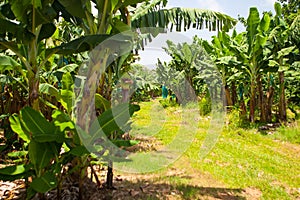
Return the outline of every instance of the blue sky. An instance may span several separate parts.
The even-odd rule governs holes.
[[[218,11],[225,14],[237,19],[239,15],[247,18],[249,11],[249,7],[257,7],[261,14],[264,11],[272,11],[274,14],[274,4],[277,0],[184,0],[168,0],[167,8],[177,7],[209,9],[209,10]],[[139,52],[141,59],[139,63],[153,68],[157,61],[157,57],[164,61],[168,61],[171,59],[164,52],[161,48],[165,46],[165,40],[169,39],[175,42],[191,42],[194,35],[197,35],[203,39],[210,40],[212,35],[216,34],[216,32],[210,32],[206,30],[195,30],[191,29],[186,32],[174,33],[170,33],[163,35],[158,36],[155,40],[146,47],[144,51]],[[242,25],[238,23],[235,29],[239,32],[241,32],[245,29]]]

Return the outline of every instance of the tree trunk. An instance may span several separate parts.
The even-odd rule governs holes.
[[[234,80],[231,84],[231,97],[232,105],[235,105],[237,102],[237,98],[238,100],[237,95],[236,86]]]
[[[184,97],[185,101],[184,99],[185,103],[183,104],[190,102],[190,101],[194,102],[198,99],[195,99],[195,92],[193,86],[193,79],[192,81],[193,77],[192,76],[189,76],[185,78],[189,81],[187,83],[186,81],[185,94],[186,96]]]
[[[267,98],[266,113],[266,118],[267,122],[271,122],[272,120],[272,108],[274,93],[275,90],[273,86],[271,86],[270,85],[269,90],[267,93]]]
[[[108,189],[112,189],[114,188],[113,185],[113,162],[110,160],[108,163],[107,179],[106,180],[107,187]]]
[[[29,96],[28,103],[33,109],[38,110],[39,110],[39,82],[38,78],[35,77],[37,72],[28,72],[29,90]]]
[[[230,89],[229,89],[228,85],[225,86],[225,90],[226,104],[224,105],[228,106],[232,106],[233,105],[230,93]]]
[[[279,73],[279,115],[278,117],[280,121],[284,121],[285,122],[287,120],[286,107],[285,93],[284,82],[284,73],[285,72],[281,71],[277,73]]]
[[[259,74],[257,78],[258,90],[259,95],[259,99],[258,103],[259,101],[260,113],[260,120],[261,122],[265,122],[267,121],[266,118],[266,106],[263,90],[262,84],[261,77]]]
[[[90,59],[89,68],[88,73],[83,75],[87,77],[83,88],[78,88],[83,91],[82,92],[82,98],[81,98],[76,111],[76,118],[77,116],[76,123],[79,127],[80,126],[83,131],[89,132],[89,127],[90,125],[93,121],[92,117],[95,116],[95,107],[94,105],[96,88],[101,95],[103,91],[102,85],[104,85],[102,81],[106,80],[105,79],[105,75],[104,73],[108,57],[110,52],[108,49],[104,50],[100,48],[98,52],[97,50],[97,54],[92,54],[96,58]],[[97,84],[99,80],[100,78],[100,88],[98,87],[97,89]],[[77,94],[81,94],[80,90]],[[101,78],[100,76],[100,72],[102,73]]]
[[[250,106],[249,119],[251,123],[253,123],[255,119],[255,101],[256,93],[255,82],[255,78],[253,77],[251,77],[251,84],[250,88],[251,86],[250,91],[251,91],[250,100]]]
[[[247,112],[245,102],[243,98],[242,98],[240,102],[240,116],[245,117]]]

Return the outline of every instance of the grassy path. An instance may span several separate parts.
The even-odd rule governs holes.
[[[209,122],[209,118],[200,118],[196,135],[191,145],[185,153],[174,163],[169,168],[158,171],[153,174],[139,175],[122,174],[125,180],[130,179],[130,183],[134,182],[142,184],[144,182],[159,186],[152,193],[157,195],[148,196],[150,199],[163,197],[166,199],[300,199],[300,145],[287,142],[280,140],[275,140],[273,136],[266,136],[261,134],[254,129],[247,130],[230,126],[224,127],[214,148],[204,159],[199,159],[199,150],[205,137]],[[163,145],[169,144],[176,136],[184,120],[181,115],[182,109],[179,107],[172,107],[164,110],[155,102],[142,102],[141,109],[134,117],[134,121],[132,134],[137,135],[141,134],[155,137]],[[298,138],[299,136],[299,128],[290,128]],[[146,194],[151,194],[151,192],[144,192]],[[288,131],[289,127],[284,130]]]

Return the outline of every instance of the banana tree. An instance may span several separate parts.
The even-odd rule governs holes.
[[[143,99],[144,98],[153,97],[155,92],[159,91],[160,87],[160,83],[158,82],[155,70],[148,69],[148,68],[139,64],[132,64],[132,71],[131,71],[134,78],[134,87],[137,91],[135,95],[136,100],[139,101]]]
[[[229,106],[233,106],[237,100],[237,96],[235,82],[240,76],[242,72],[241,63],[238,59],[234,51],[231,50],[231,45],[235,43],[240,44],[239,48],[243,48],[244,41],[240,40],[243,39],[242,35],[238,35],[234,29],[231,37],[225,32],[219,32],[217,36],[213,36],[213,39],[211,43],[207,42],[208,41],[203,41],[203,45],[205,49],[210,55],[214,61],[222,77],[222,82],[225,89],[226,105]]]
[[[195,36],[191,45],[185,42],[183,43],[175,44],[171,41],[167,41],[167,47],[163,49],[173,58],[168,65],[176,71],[184,75],[185,79],[183,88],[184,86],[186,100],[193,100],[193,94],[195,90],[194,82],[196,81],[197,75],[199,75],[199,71],[204,70],[205,66],[209,64],[207,63],[212,61],[211,60],[206,52],[202,46],[201,47],[202,40]]]
[[[246,32],[245,34],[246,40],[241,40],[247,42],[243,43],[238,43],[234,41],[230,46],[230,49],[234,52],[237,57],[239,61],[243,63],[242,69],[246,71],[250,78],[250,97],[249,118],[250,122],[254,122],[255,118],[256,97],[257,87],[256,87],[258,83],[261,78],[261,71],[266,61],[263,54],[263,50],[265,46],[267,41],[269,28],[270,24],[270,17],[268,13],[264,13],[263,17],[260,19],[258,10],[254,7],[251,7],[247,20],[246,25]],[[263,98],[259,98],[261,99],[260,104],[261,115],[261,119],[263,119],[265,115],[264,116]],[[242,33],[240,36],[244,37]],[[257,90],[261,91],[260,88]],[[261,85],[257,86],[261,87]]]
[[[78,38],[70,43],[63,44],[54,48],[50,47],[46,40],[52,36],[56,29],[55,20],[59,20],[59,17],[63,17],[68,21],[80,24],[81,19],[68,13],[58,0],[41,1],[41,0],[24,1],[14,0],[7,1],[1,2],[1,13],[0,24],[2,28],[0,31],[0,50],[5,53],[9,51],[13,52],[18,57],[17,60],[22,66],[22,70],[25,81],[28,88],[28,104],[38,111],[39,109],[39,82],[40,70],[46,63],[51,56],[56,53],[70,54],[88,50],[108,37],[103,36]]]
[[[273,28],[270,33],[269,40],[271,44],[271,49],[270,49],[272,53],[270,57],[269,56],[270,61],[270,65],[277,67],[278,76],[279,80],[279,96],[278,109],[279,113],[278,118],[281,121],[287,121],[287,116],[286,109],[287,109],[285,93],[285,81],[284,74],[289,71],[290,64],[288,61],[293,59],[286,58],[295,50],[295,46],[289,41],[290,30],[288,26],[282,17],[281,7],[279,3],[275,3],[275,8],[276,14],[272,21]]]

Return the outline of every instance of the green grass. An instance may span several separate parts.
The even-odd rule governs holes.
[[[191,159],[193,167],[197,168],[203,171],[208,171],[216,178],[223,181],[231,187],[236,187],[240,188],[253,187],[260,189],[262,191],[264,199],[292,199],[287,192],[291,188],[298,188],[300,184],[300,155],[297,156],[297,152],[292,152],[285,146],[279,142],[275,142],[268,138],[257,133],[253,130],[231,130],[225,129],[222,134],[218,142],[212,152],[202,161],[196,161]],[[195,142],[187,153],[190,158],[195,158],[200,145]]]
[[[300,120],[297,121],[291,124],[291,126],[287,127],[283,126],[278,129],[275,134],[270,134],[272,135],[268,136],[274,139],[275,139],[292,143],[296,144],[300,144]]]
[[[210,120],[202,118],[198,122],[195,138],[188,150],[184,153],[193,169],[212,175],[215,179],[223,183],[229,188],[254,188],[259,189],[262,193],[261,199],[297,199],[297,191],[300,187],[300,137],[299,122],[293,127],[281,127],[274,135],[262,135],[254,129],[243,129],[233,125],[224,127],[219,136],[218,141],[210,153],[203,159],[199,159],[199,151],[206,136]],[[179,107],[169,107],[164,110],[155,102],[143,102],[141,105],[141,110],[135,115],[132,134],[140,134],[153,135],[165,145],[172,144],[172,141],[180,131],[184,120],[189,122],[190,118],[184,119],[180,113],[184,111]],[[173,177],[166,179],[176,188],[183,191],[185,198],[191,198],[196,192],[196,188],[186,188],[187,180],[183,178]]]

